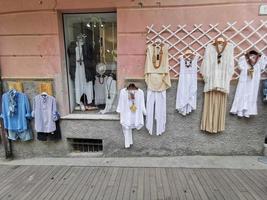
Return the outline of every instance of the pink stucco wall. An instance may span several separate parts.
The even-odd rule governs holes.
[[[103,0],[99,1],[91,0],[16,0],[12,1],[0,0],[0,60],[1,72],[3,77],[30,77],[34,78],[39,77],[50,77],[55,78],[56,86],[59,91],[56,95],[60,102],[62,113],[68,113],[68,105],[63,97],[67,90],[66,86],[64,52],[62,41],[62,27],[60,13],[64,12],[91,11],[117,11],[118,25],[118,72],[119,86],[122,87],[125,77],[142,77],[145,55],[146,26],[153,24],[157,26],[164,24],[170,24],[174,26],[178,24],[196,24],[224,23],[228,21],[240,21],[256,19],[267,19],[266,16],[258,16],[258,7],[261,1],[257,0],[247,1],[243,0],[183,0],[179,1],[175,0],[142,0],[144,8],[138,8],[138,0]],[[160,8],[156,2],[161,2]]]

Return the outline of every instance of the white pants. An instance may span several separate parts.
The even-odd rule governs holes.
[[[85,94],[87,97],[88,104],[92,103],[93,97],[93,85],[92,81],[87,82],[86,80],[84,64],[82,61],[81,65],[79,62],[76,62],[75,82],[75,99],[77,104],[80,104],[80,99],[83,94]]]
[[[129,128],[122,126],[122,130],[124,135],[125,141],[125,148],[129,148],[131,144],[132,145],[133,143],[132,132],[132,128]]]
[[[155,110],[156,130],[156,135],[161,135],[164,131],[165,133],[166,115],[166,91],[158,92],[157,92],[149,90],[147,92],[147,101],[146,105],[147,109],[146,122],[146,127],[149,132],[149,134],[153,135],[154,110]]]

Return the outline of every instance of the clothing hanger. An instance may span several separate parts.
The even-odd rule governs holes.
[[[138,90],[138,88],[134,83],[130,83],[127,87],[127,90]]]
[[[222,44],[226,42],[226,40],[223,36],[219,36],[215,39],[214,44]]]
[[[41,95],[43,96],[47,96],[49,95],[45,92],[42,92]]]

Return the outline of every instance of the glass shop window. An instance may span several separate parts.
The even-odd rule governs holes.
[[[102,113],[102,114],[115,112],[116,107],[117,85],[116,79],[117,63],[117,30],[116,13],[89,13],[85,14],[63,14],[65,44],[67,63],[68,82],[70,103],[70,107],[73,112],[85,112]]]

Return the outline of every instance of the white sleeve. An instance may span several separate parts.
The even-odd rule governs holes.
[[[209,77],[210,71],[210,69],[209,71],[211,59],[210,52],[210,46],[208,45],[205,51],[202,63],[200,68],[200,72],[203,77],[203,78],[206,83]]]
[[[123,99],[123,94],[122,89],[120,92],[119,99],[117,107],[116,112],[120,113],[122,111]]]
[[[263,56],[261,60],[262,60],[260,64],[262,66],[260,66],[262,71],[263,70],[267,67],[267,57],[265,55],[261,55]]]
[[[233,44],[231,48],[229,48],[229,53],[228,51],[229,55],[228,54],[229,58],[229,67],[228,71],[230,76],[233,76],[234,72],[234,66],[235,68],[234,64],[235,66],[234,61],[234,49]]]
[[[246,65],[246,60],[245,56],[241,56],[238,61],[238,67],[240,70],[244,70],[244,69]]]

